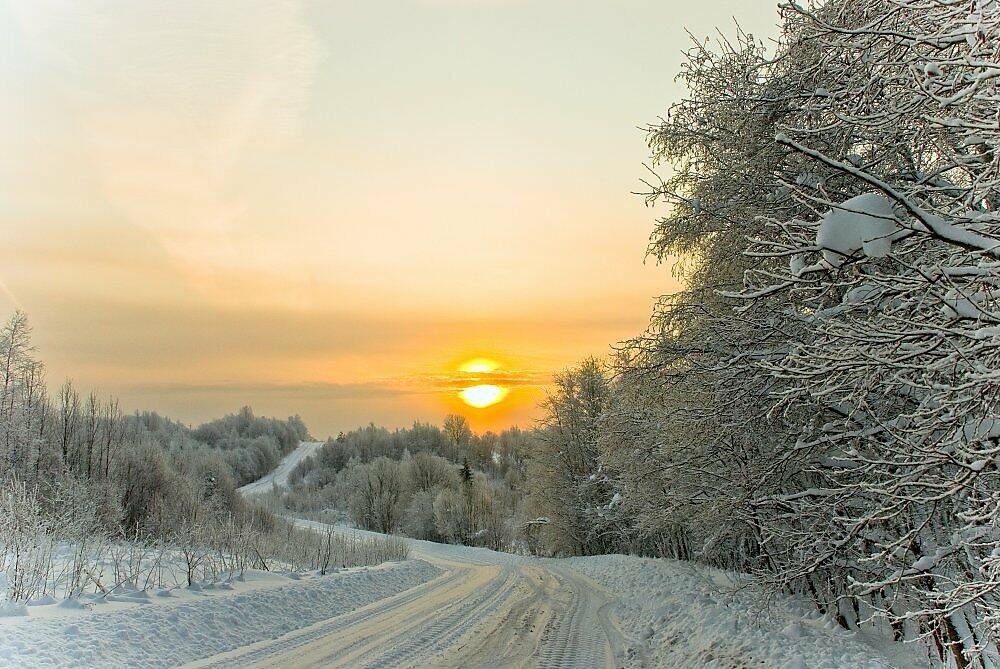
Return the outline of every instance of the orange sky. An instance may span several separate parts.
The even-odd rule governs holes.
[[[399,426],[461,410],[478,429],[530,424],[549,374],[642,330],[655,296],[677,289],[668,269],[642,262],[654,215],[636,195],[646,151],[639,125],[655,120],[680,93],[673,81],[685,43],[684,25],[703,35],[737,18],[747,29],[773,33],[772,2],[711,2],[428,0],[356,2],[71,2],[67,0],[16,0],[0,7],[0,184],[0,310],[26,309],[53,386],[69,375],[81,386],[116,394],[128,408],[149,408],[192,423],[250,404],[261,414],[301,413],[317,437],[370,422]],[[473,410],[454,394],[468,380],[455,373],[463,359],[493,357],[511,391],[498,406]]]

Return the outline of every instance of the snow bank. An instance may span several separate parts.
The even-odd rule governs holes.
[[[438,576],[441,570],[423,561],[409,561],[377,567],[355,568],[302,581],[286,580],[287,585],[249,590],[232,594],[214,592],[214,586],[189,589],[177,598],[150,597],[145,603],[107,605],[113,610],[53,610],[36,613],[33,606],[28,617],[0,619],[0,667],[57,667],[61,666],[150,667],[175,666],[263,640],[271,639],[397,594]],[[38,609],[57,609],[58,605]]]
[[[748,590],[737,590],[731,577],[722,571],[664,559],[649,559],[615,555],[568,559],[565,563],[607,589],[616,600],[614,611],[629,646],[623,661],[626,666],[649,667],[734,669],[754,666],[775,669],[907,669],[925,665],[916,647],[876,640],[856,632],[843,630],[833,621],[818,614],[809,603],[786,597],[775,598],[766,610],[760,599]]]

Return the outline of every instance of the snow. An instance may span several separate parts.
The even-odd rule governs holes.
[[[807,603],[781,597],[766,613],[749,592],[734,592],[735,577],[716,570],[696,568],[687,563],[622,556],[544,559],[500,553],[485,549],[410,540],[415,561],[347,570],[325,576],[251,571],[245,577],[158,591],[119,589],[107,596],[94,595],[58,602],[50,598],[21,610],[21,617],[0,620],[0,666],[34,667],[100,664],[104,666],[163,666],[207,660],[235,663],[258,656],[275,666],[335,647],[352,647],[361,636],[371,639],[369,658],[396,658],[388,666],[435,661],[442,666],[460,666],[463,649],[480,645],[492,651],[511,611],[524,611],[523,597],[541,583],[553,590],[532,609],[530,644],[546,639],[540,651],[594,659],[612,652],[618,666],[653,667],[747,666],[739,662],[754,661],[765,667],[906,667],[909,649],[872,644],[868,638],[845,632],[821,616]],[[299,526],[325,530],[327,525],[300,519]],[[420,634],[396,626],[418,623]],[[368,625],[381,625],[384,630],[373,637]],[[416,616],[410,606],[422,607]]]
[[[910,568],[914,571],[926,571],[931,569],[938,563],[938,557],[935,555],[925,555],[914,562]]]
[[[800,277],[806,266],[806,257],[804,253],[796,253],[790,256],[789,263],[790,272],[793,277]]]
[[[879,640],[840,627],[832,620],[819,614],[809,602],[787,597],[774,598],[769,609],[762,608],[761,600],[736,577],[722,571],[671,560],[642,558],[618,555],[566,559],[566,563],[615,595],[614,613],[628,642],[625,666],[668,667],[679,669],[765,667],[776,669],[881,669],[926,666],[916,647]]]
[[[981,318],[984,314],[980,304],[990,296],[985,292],[981,291],[968,295],[957,289],[951,289],[946,292],[942,300],[944,304],[942,308],[943,313],[952,318],[975,320]]]
[[[938,238],[969,250],[975,250],[995,259],[1000,257],[1000,240],[978,234],[971,230],[951,224],[939,216],[926,212],[886,182],[850,164],[832,159],[820,152],[794,141],[785,133],[778,132],[775,136],[775,142],[792,148],[798,152],[852,175],[888,194],[896,201],[930,233]],[[954,125],[946,119],[939,120],[944,125]],[[954,124],[961,128],[961,121],[955,119]],[[869,193],[869,197],[879,198],[883,197]],[[860,211],[862,215],[873,212]],[[843,206],[852,201],[848,200]]]
[[[825,184],[825,181],[822,175],[812,172],[800,173],[796,178],[796,184],[816,189],[822,188]]]
[[[144,603],[122,601],[99,603],[100,598],[85,600],[84,607],[75,610],[53,605],[33,607],[27,617],[0,619],[0,667],[102,666],[113,667],[152,667],[175,666],[283,634],[406,591],[439,575],[440,570],[424,561],[409,561],[377,567],[354,568],[321,576],[311,573],[301,580],[266,572],[248,572],[245,581],[226,584],[201,584],[196,588],[186,588],[170,597],[149,599]]]
[[[866,283],[850,289],[845,295],[843,299],[843,304],[862,304],[870,300],[878,298],[885,289],[874,284]]]
[[[787,597],[775,597],[769,608],[733,574],[676,561],[615,555],[564,559],[541,559],[474,548],[410,540],[414,560],[377,567],[354,568],[323,576],[248,572],[246,578],[157,593],[124,593],[117,597],[83,597],[75,610],[58,603],[32,607],[27,617],[0,619],[0,667],[103,666],[166,666],[189,662],[261,663],[279,667],[366,643],[362,664],[460,666],[468,648],[482,647],[486,657],[499,652],[513,611],[531,621],[523,638],[533,653],[585,660],[578,666],[601,666],[600,657],[614,658],[616,667],[731,667],[873,669],[920,666],[915,647],[889,643],[844,630],[818,613],[810,603]],[[302,527],[327,528],[313,521],[297,521]],[[546,596],[524,599],[543,587]]]
[[[824,215],[817,231],[816,244],[821,247],[824,260],[832,268],[840,267],[848,256],[853,256],[862,250],[867,257],[883,257],[889,253],[892,240],[902,231],[895,218],[892,203],[883,196],[870,193],[850,198]]]
[[[968,420],[961,426],[961,439],[966,443],[983,442],[992,439],[1000,439],[1000,418],[992,418],[982,417]]]
[[[26,616],[28,612],[26,605],[16,602],[7,601],[0,604],[0,618],[15,617]]]

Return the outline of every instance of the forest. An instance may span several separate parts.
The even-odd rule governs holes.
[[[417,423],[412,428],[392,431],[370,425],[329,439],[318,454],[301,462],[290,474],[291,491],[278,493],[279,508],[320,520],[338,521],[337,513],[344,514],[356,527],[384,533],[401,533],[417,539],[484,546],[496,550],[516,550],[517,524],[523,507],[518,500],[525,487],[525,468],[533,435],[516,428],[497,433],[474,434],[463,416],[449,415],[441,427]]]

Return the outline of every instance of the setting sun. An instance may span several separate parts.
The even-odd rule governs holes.
[[[467,388],[459,392],[459,397],[467,404],[475,408],[484,408],[496,404],[504,399],[508,393],[508,389],[495,385],[485,384]]]

